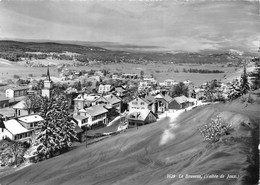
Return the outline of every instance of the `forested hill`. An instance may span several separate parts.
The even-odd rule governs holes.
[[[98,47],[86,46],[71,44],[63,44],[51,42],[35,43],[37,42],[20,42],[16,41],[2,40],[4,41],[0,41],[0,52],[26,52],[45,52],[43,53],[54,52],[61,53],[66,51],[71,52],[82,54],[84,54],[88,52],[89,51],[96,51],[103,52],[108,50]]]
[[[152,61],[157,62],[189,63],[226,63],[231,61],[236,63],[241,61],[241,59],[232,56],[227,52],[223,51],[217,55],[209,53],[208,54],[184,52],[173,53],[169,52],[162,52],[122,51],[118,51],[106,49],[101,47],[91,46],[86,46],[74,44],[59,43],[49,42],[22,42],[6,40],[0,40],[0,57],[12,61],[18,61],[22,58],[31,56],[37,59],[37,58],[42,59],[47,58],[48,53],[57,53],[62,54],[65,52],[77,53],[75,57],[78,61],[85,62],[93,61],[114,62],[130,62],[132,63]],[[60,59],[65,59],[69,60],[70,58],[66,57],[66,55],[63,55],[64,58],[57,58]],[[28,52],[39,52],[37,54],[27,53]]]

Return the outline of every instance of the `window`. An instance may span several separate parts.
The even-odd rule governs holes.
[[[133,105],[137,105],[139,103],[137,102],[132,102]]]
[[[141,101],[141,105],[144,105],[146,103],[142,102]]]

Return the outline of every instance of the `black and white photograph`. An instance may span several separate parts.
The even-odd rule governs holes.
[[[260,185],[259,165],[260,147],[259,142],[260,102],[260,0],[0,0],[0,185]]]

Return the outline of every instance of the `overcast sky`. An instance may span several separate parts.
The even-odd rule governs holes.
[[[8,38],[31,39],[66,40],[118,42],[125,44],[148,45],[157,46],[171,50],[180,50],[197,51],[205,49],[217,49],[225,47],[243,47],[246,49],[257,50],[260,42],[260,17],[259,4],[258,0],[224,0],[220,1],[206,0],[105,0],[84,0],[51,0],[33,0],[18,1],[6,0],[0,0],[0,39]]]

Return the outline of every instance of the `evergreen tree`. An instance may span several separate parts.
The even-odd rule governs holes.
[[[40,114],[45,120],[40,123],[41,131],[36,138],[36,142],[39,142],[38,149],[39,153],[45,155],[50,154],[51,156],[54,152],[66,150],[72,143],[72,139],[74,138],[76,139],[75,125],[71,121],[71,117],[68,111],[68,103],[65,96],[58,96],[50,98],[44,97],[41,98],[40,109]]]
[[[141,69],[140,74],[141,79],[143,79],[144,75],[144,71],[142,70]]]
[[[241,96],[241,93],[240,84],[237,78],[236,80],[235,80],[231,83],[230,90],[228,97],[230,100],[233,100]]]
[[[174,86],[173,85],[170,91],[171,96],[173,97],[182,96],[180,95],[188,96],[188,87],[182,82],[180,82],[180,83]]]
[[[250,88],[249,84],[248,77],[246,70],[246,65],[244,65],[243,75],[242,73],[240,81],[240,87],[242,95],[247,93],[248,92]]]

